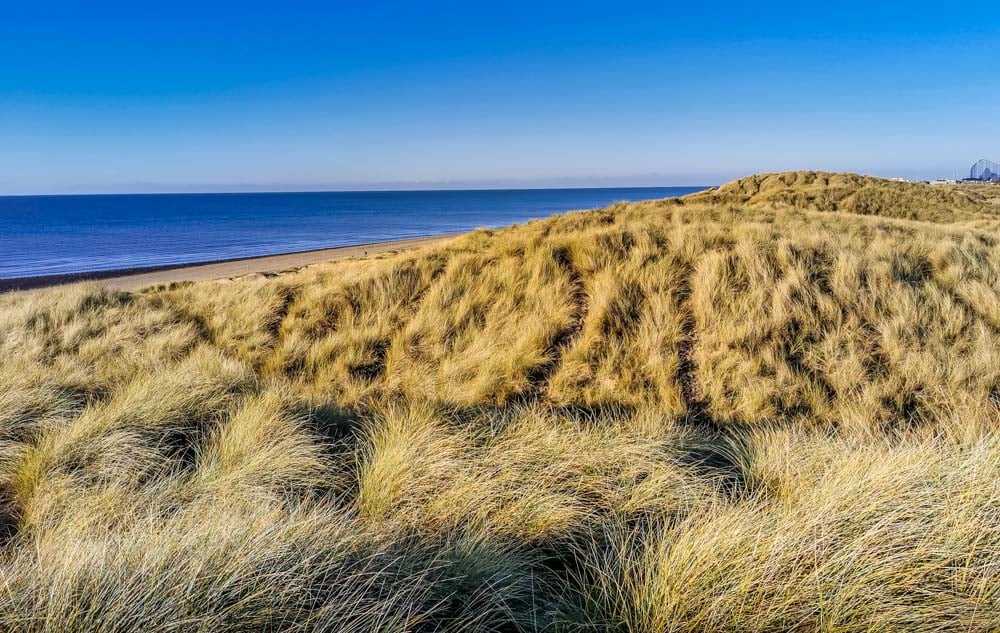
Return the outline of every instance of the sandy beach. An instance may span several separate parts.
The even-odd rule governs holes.
[[[134,290],[150,286],[175,282],[225,279],[249,274],[287,271],[326,261],[416,248],[452,238],[455,235],[439,235],[290,253],[285,254],[171,266],[126,270],[99,271],[9,279],[0,279],[0,292],[42,288],[83,281],[96,281],[108,287],[121,290]]]

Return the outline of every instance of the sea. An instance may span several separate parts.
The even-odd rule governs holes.
[[[706,187],[613,188],[259,193],[23,196],[0,197],[0,279],[5,279],[99,271],[136,269],[286,253],[505,226],[570,210],[599,208],[616,202],[676,197],[699,191]]]

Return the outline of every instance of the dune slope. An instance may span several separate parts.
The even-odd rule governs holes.
[[[175,285],[128,294],[86,285],[0,296],[0,580],[0,628],[13,631],[469,630],[772,631],[781,630],[992,631],[1000,618],[1000,198],[991,187],[931,187],[850,175],[801,172],[755,176],[686,198],[621,205],[467,235],[417,251],[329,263],[274,277]]]

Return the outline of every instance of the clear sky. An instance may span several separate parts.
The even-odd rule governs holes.
[[[1000,12],[967,5],[922,2],[756,3],[698,2],[399,2],[105,2],[5,2],[0,10],[0,193],[28,193],[525,186],[713,184],[753,172],[806,168],[853,171],[915,178],[963,176],[975,159],[1000,157]]]

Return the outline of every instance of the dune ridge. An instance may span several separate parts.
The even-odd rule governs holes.
[[[995,631],[1000,617],[1000,198],[991,187],[934,187],[846,174],[800,172],[754,176],[684,198],[615,205],[462,236],[412,251],[327,263],[272,277],[162,285],[130,293],[86,284],[0,296],[0,532],[0,628],[13,631],[242,630],[321,631]]]

